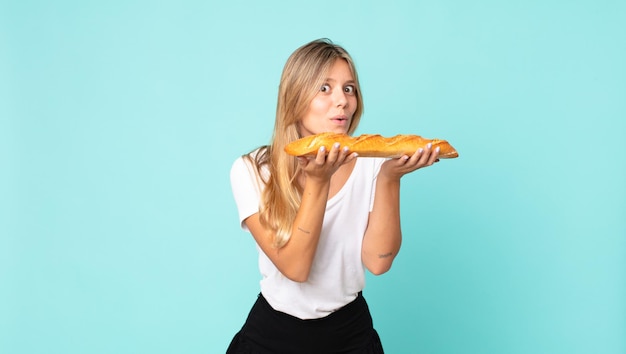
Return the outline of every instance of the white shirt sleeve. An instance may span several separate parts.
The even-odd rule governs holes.
[[[255,168],[249,160],[239,157],[233,164],[230,172],[231,186],[236,205],[237,205],[240,224],[243,230],[249,231],[243,221],[250,216],[259,212],[261,189],[260,184],[261,182],[256,173]]]

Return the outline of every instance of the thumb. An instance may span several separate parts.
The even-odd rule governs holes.
[[[308,159],[306,157],[302,156],[297,156],[298,164],[302,167],[306,166],[308,161]]]

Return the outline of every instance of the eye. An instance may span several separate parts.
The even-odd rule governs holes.
[[[323,92],[330,92],[331,88],[329,84],[325,84],[321,86],[320,91]]]
[[[349,85],[345,87],[344,88],[344,92],[348,94],[354,94],[356,90],[354,86],[353,85]]]

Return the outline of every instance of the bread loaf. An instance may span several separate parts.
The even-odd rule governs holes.
[[[345,134],[327,133],[312,135],[299,139],[288,144],[285,148],[285,152],[291,155],[296,156],[316,155],[321,146],[325,147],[328,152],[334,143],[338,142],[342,147],[348,147],[351,152],[356,152],[359,157],[383,157],[398,158],[404,155],[412,156],[419,148],[425,148],[428,143],[432,143],[432,149],[440,147],[438,158],[454,158],[458,157],[458,153],[447,141],[438,139],[428,139],[415,135],[398,135],[391,137],[386,137],[376,134],[365,134],[354,137]]]

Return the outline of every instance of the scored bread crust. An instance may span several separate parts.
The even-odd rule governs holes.
[[[340,143],[341,147],[348,147],[351,152],[356,152],[359,157],[381,157],[398,158],[404,155],[410,156],[416,152],[420,148],[424,149],[428,143],[432,143],[432,149],[440,147],[438,158],[455,158],[459,156],[457,151],[446,140],[436,139],[427,139],[417,135],[398,135],[391,137],[384,137],[378,134],[363,134],[359,136],[353,137],[346,134],[328,133],[323,133],[312,135],[299,139],[288,144],[284,150],[290,155],[297,156],[316,155],[320,148],[324,146],[328,152],[334,143]]]

